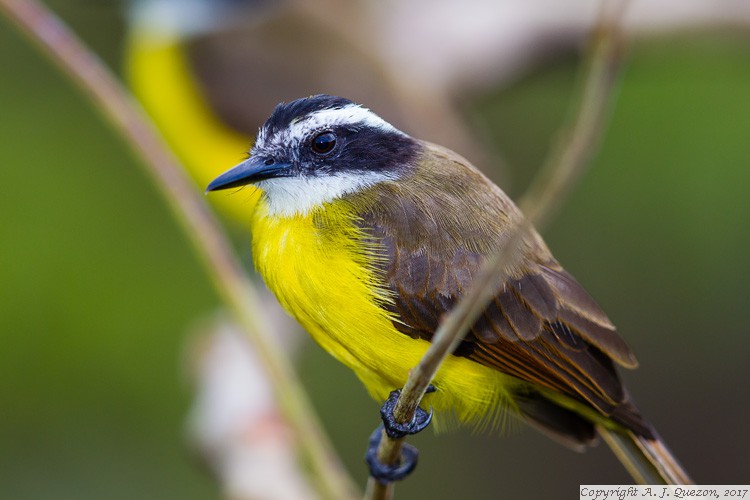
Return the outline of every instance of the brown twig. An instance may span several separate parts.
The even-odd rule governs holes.
[[[623,33],[619,23],[630,0],[612,0],[602,6],[600,18],[591,36],[590,47],[575,115],[569,125],[563,127],[558,143],[518,204],[526,216],[538,229],[546,226],[585,171],[591,158],[597,149],[606,126],[613,92],[622,64],[625,46]]]
[[[592,36],[590,52],[576,112],[570,125],[565,127],[558,147],[554,149],[520,203],[525,219],[511,229],[508,236],[508,243],[483,265],[471,287],[442,323],[433,337],[431,345],[418,365],[411,371],[394,410],[396,420],[403,423],[411,421],[426,390],[443,360],[453,351],[496,293],[498,285],[506,279],[508,271],[517,264],[521,256],[519,249],[521,242],[532,233],[532,224],[542,226],[550,220],[585,170],[599,143],[607,118],[614,86],[622,60],[623,37],[619,25],[628,0],[614,0],[603,6],[602,13]],[[378,457],[384,464],[397,464],[400,458],[403,439],[391,439],[383,431]],[[385,485],[370,477],[364,497],[369,500],[389,499],[393,497],[393,482]]]
[[[342,467],[319,423],[303,389],[297,379],[289,362],[276,345],[270,330],[264,322],[256,293],[234,255],[223,232],[196,189],[187,178],[184,171],[163,144],[147,119],[121,84],[90,50],[48,9],[34,0],[0,0],[0,9],[90,97],[92,101],[143,161],[144,166],[166,199],[171,210],[182,226],[200,257],[217,291],[240,325],[253,341],[271,379],[284,414],[296,431],[302,449],[323,496],[338,499],[355,497],[356,488]]]

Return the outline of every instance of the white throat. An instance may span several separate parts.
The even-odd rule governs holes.
[[[276,217],[283,217],[304,216],[314,209],[349,194],[363,190],[380,182],[393,179],[387,174],[376,172],[364,173],[340,173],[306,177],[288,177],[268,179],[257,183],[258,187],[264,191],[268,208],[269,215]]]

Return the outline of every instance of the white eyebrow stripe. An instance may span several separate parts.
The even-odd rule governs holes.
[[[288,138],[301,141],[309,134],[315,130],[330,128],[342,125],[358,125],[378,129],[387,132],[402,134],[403,133],[374,113],[368,109],[355,104],[351,104],[341,108],[327,109],[317,111],[291,123],[288,129]]]

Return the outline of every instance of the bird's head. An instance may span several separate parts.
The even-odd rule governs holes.
[[[276,215],[304,214],[317,207],[349,194],[358,192],[380,182],[397,179],[412,168],[419,146],[418,141],[403,133],[369,110],[345,98],[326,95],[317,95],[278,105],[271,116],[260,129],[248,159],[218,177],[209,184],[207,191],[238,187],[252,183],[264,191],[270,212]]]

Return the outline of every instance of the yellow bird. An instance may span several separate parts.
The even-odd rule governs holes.
[[[208,184],[208,192],[252,184],[262,192],[251,221],[254,265],[281,304],[325,350],[354,371],[374,398],[382,402],[401,386],[425,352],[442,316],[459,300],[486,257],[507,242],[508,231],[523,216],[508,196],[466,160],[443,147],[410,137],[364,107],[341,97],[319,95],[279,105],[260,129],[248,159]],[[522,241],[523,258],[456,351],[442,365],[425,400],[436,411],[436,425],[452,414],[459,422],[477,426],[498,425],[509,411],[573,448],[585,448],[602,435],[638,482],[690,483],[690,479],[631,400],[618,375],[616,365],[635,368],[637,361],[606,315],[573,277],[561,267],[537,233]],[[385,482],[400,478],[386,472],[378,478]]]

